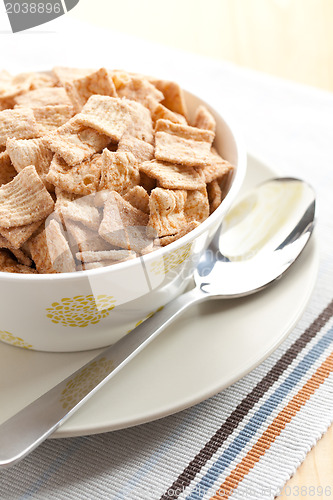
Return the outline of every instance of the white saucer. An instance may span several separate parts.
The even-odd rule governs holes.
[[[281,280],[265,290],[247,298],[227,301],[215,301],[194,307],[157,338],[55,433],[53,437],[67,437],[98,433],[129,427],[169,415],[207,399],[235,382],[263,361],[283,340],[294,326],[305,308],[315,283],[319,260],[315,236],[292,268]],[[0,422],[5,420],[95,356],[98,351],[71,353],[46,353],[30,351],[0,343],[0,388],[1,395]],[[265,179],[276,176],[275,172],[253,157],[249,157],[248,170],[243,190],[247,190]]]

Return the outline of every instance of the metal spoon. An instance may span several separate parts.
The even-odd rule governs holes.
[[[259,291],[282,276],[303,250],[313,231],[315,215],[315,194],[309,185],[300,180],[291,178],[279,178],[264,183],[252,191],[233,208],[225,218],[222,231],[218,233],[213,241],[202,257],[194,276],[195,287],[172,301],[150,318],[74,373],[5,422],[0,427],[0,467],[8,467],[18,462],[37,447],[125,365],[191,305],[210,299],[232,298],[244,296]],[[64,392],[69,397],[72,385],[76,387],[70,404],[64,405],[62,400]]]

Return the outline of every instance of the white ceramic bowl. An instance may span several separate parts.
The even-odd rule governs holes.
[[[205,104],[215,117],[217,125],[215,147],[222,156],[236,167],[229,191],[219,208],[197,228],[174,243],[142,257],[100,269],[52,275],[24,275],[5,273],[0,273],[0,340],[25,348],[46,351],[77,351],[103,347],[115,342],[162,306],[184,291],[202,253],[207,248],[231,203],[240,189],[246,171],[246,154],[239,137],[230,121],[196,96],[186,92],[185,96],[190,116],[194,113],[198,105]]]

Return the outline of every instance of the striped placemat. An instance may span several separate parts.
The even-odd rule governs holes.
[[[229,111],[244,127],[248,148],[289,175],[295,175],[309,180],[317,190],[319,204],[317,233],[321,244],[321,262],[317,285],[306,310],[296,327],[285,342],[264,362],[243,379],[216,396],[192,408],[167,418],[134,428],[94,436],[48,441],[23,461],[11,469],[0,471],[0,500],[32,499],[37,500],[117,499],[121,500],[220,499],[238,499],[269,500],[276,496],[333,420],[333,272],[332,163],[333,98],[331,94],[291,84],[230,66],[138,42],[134,46],[142,58],[136,63],[148,74],[153,59],[156,74],[162,74],[166,66],[170,75],[204,97],[209,81],[209,92],[218,109]],[[70,61],[66,38],[51,35],[48,46],[40,37],[26,37],[21,45],[8,44],[12,55],[10,60],[22,65],[27,64],[24,51],[39,55],[39,66],[49,67],[50,47],[64,40],[61,53],[63,63],[85,66],[87,50],[77,51]],[[104,37],[105,47],[123,47],[123,51],[111,58],[115,67],[135,67],[132,44],[127,46],[123,35],[93,31],[89,29],[88,43]],[[311,497],[330,496],[330,485],[322,485],[322,492],[308,492]],[[99,58],[105,62],[106,52],[101,51]]]
[[[322,270],[316,291],[303,317],[286,342],[269,358],[250,374],[228,389],[195,407],[168,418],[135,428],[95,436],[48,441],[16,467],[0,472],[0,498],[4,500],[21,499],[88,499],[97,498],[142,500],[155,499],[167,500],[184,499],[188,500],[209,499],[245,498],[265,500],[274,498],[305,457],[307,453],[333,420],[333,300],[322,309],[324,284],[327,274]]]

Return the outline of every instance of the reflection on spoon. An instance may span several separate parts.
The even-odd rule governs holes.
[[[242,198],[230,211],[225,218],[219,243],[219,247],[222,254],[232,261],[249,259],[259,253],[274,250],[290,233],[297,222],[305,212],[313,195],[311,188],[305,182],[285,178],[267,182],[256,188]]]

